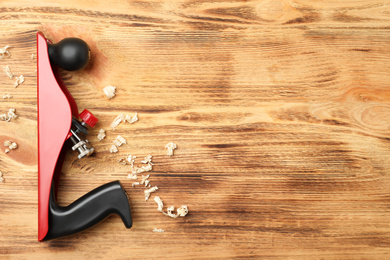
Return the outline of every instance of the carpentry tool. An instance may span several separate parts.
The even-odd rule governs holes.
[[[66,152],[70,148],[79,152],[78,159],[80,159],[93,153],[94,149],[85,137],[88,133],[87,126],[94,127],[98,120],[92,113],[85,109],[82,113],[78,114],[78,108],[73,98],[60,77],[58,67],[69,71],[80,70],[86,66],[90,58],[90,49],[85,42],[77,38],[67,38],[54,45],[38,31],[37,37],[38,107],[38,241],[44,241],[76,233],[96,224],[111,214],[119,214],[127,229],[132,226],[132,221],[129,202],[126,192],[119,181],[114,181],[103,185],[89,192],[66,207],[59,206],[56,201],[58,184]]]

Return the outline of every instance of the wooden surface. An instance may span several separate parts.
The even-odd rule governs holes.
[[[390,1],[363,0],[345,1],[268,0],[260,1],[209,1],[205,0],[167,1],[0,1],[0,47],[11,45],[12,57],[0,60],[1,69],[8,64],[15,75],[25,75],[25,83],[14,90],[12,81],[1,71],[0,94],[9,93],[14,98],[0,101],[1,113],[15,107],[19,117],[10,123],[0,122],[0,144],[9,139],[16,141],[20,147],[7,155],[0,151],[0,171],[4,173],[5,183],[0,183],[0,258],[45,259],[147,259],[158,258],[181,259],[247,258],[282,259],[390,259],[390,253],[390,118]],[[69,153],[64,166],[59,195],[60,204],[66,205],[97,186],[119,178],[130,195],[134,222],[133,229],[126,230],[118,217],[114,216],[82,233],[48,242],[37,243],[37,159],[36,60],[29,57],[36,52],[36,33],[38,29],[55,42],[65,37],[76,36],[87,41],[92,51],[92,64],[82,72],[63,72],[63,77],[79,108],[90,110],[101,120],[89,137],[96,150],[94,156],[78,161],[75,153]],[[166,206],[187,204],[190,212],[185,218],[171,219],[159,213],[153,198],[145,203],[142,187],[132,188],[127,176],[130,167],[118,164],[116,160],[128,154],[136,155],[138,164],[145,155],[152,154],[155,164],[149,180],[160,188],[154,195],[161,196]],[[113,132],[107,128],[118,113],[138,113],[140,120],[134,124],[122,124]],[[129,141],[117,154],[110,154],[107,149],[119,133]],[[108,102],[101,89],[109,84],[117,86],[117,96]],[[173,157],[166,156],[165,144],[172,141],[179,145]],[[108,129],[106,139],[100,142],[95,138],[100,128]],[[165,228],[164,234],[152,233],[154,228]]]

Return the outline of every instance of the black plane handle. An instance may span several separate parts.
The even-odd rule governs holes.
[[[112,214],[116,214],[120,216],[126,228],[131,228],[132,224],[132,220],[129,202],[126,192],[119,181],[114,181],[103,185],[91,191],[78,199],[66,207],[62,207],[57,204],[55,197],[55,186],[52,182],[51,189],[49,207],[49,227],[48,232],[44,239],[45,241],[56,238],[76,233],[92,226],[98,223],[107,217]]]

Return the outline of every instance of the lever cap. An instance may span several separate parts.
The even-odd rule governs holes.
[[[98,121],[98,120],[91,112],[86,109],[84,109],[80,114],[80,118],[88,125],[93,128],[96,124]]]

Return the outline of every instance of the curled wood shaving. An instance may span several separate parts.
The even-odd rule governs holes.
[[[147,155],[144,159],[144,160],[140,161],[145,164],[149,164],[154,165],[152,162],[152,155],[148,154],[150,155]]]
[[[15,76],[16,82],[15,80],[14,87],[17,87],[25,81],[25,79],[23,75],[18,76],[20,77]],[[12,73],[10,68],[8,67],[10,66],[6,66],[4,69],[5,72],[7,76],[11,79],[15,78],[14,77],[14,74]]]
[[[10,66],[6,66],[4,69],[5,72],[7,76],[8,76],[11,80],[14,76],[9,67]]]
[[[25,76],[21,75],[18,77],[15,76],[16,80],[14,84],[15,89],[17,87],[25,81],[24,77]]]
[[[114,131],[116,127],[122,122],[125,117],[122,113],[118,115],[110,125],[110,126]]]
[[[145,196],[145,200],[146,202],[149,198],[151,194],[152,193],[158,190],[158,187],[156,186],[153,187],[144,191]]]
[[[155,195],[154,200],[158,206],[157,210],[161,212],[165,215],[173,218],[182,217],[186,216],[188,213],[188,207],[185,205],[184,205],[177,209],[177,214],[175,214],[173,213],[175,208],[172,206],[167,208],[167,212],[165,213],[163,210],[163,202],[160,197],[156,196]]]
[[[133,123],[138,121],[138,113],[136,112],[134,116],[127,115],[123,115],[122,113],[118,115],[110,125],[110,126],[114,131],[118,125],[122,122],[127,122],[132,124]]]
[[[0,182],[4,183],[2,182],[4,182],[3,174],[0,170]]]
[[[137,157],[133,156],[129,156],[128,161],[130,162],[131,160],[131,165],[132,173],[135,174],[139,174],[144,172],[148,172],[152,170],[153,169],[152,156],[153,155],[149,155],[145,157],[143,161],[140,161],[145,164],[147,164],[140,167],[134,166],[134,159]],[[146,179],[141,183],[143,184]],[[149,176],[148,174],[148,176],[147,179]]]
[[[179,215],[174,214],[173,212],[175,208],[174,206],[171,206],[167,208],[167,213],[163,213],[173,218],[177,218]]]
[[[145,182],[145,186],[146,188],[149,184],[149,188],[150,187],[149,183],[151,182],[148,180],[146,180]]]
[[[8,94],[4,94],[3,97],[3,99],[8,99],[12,98],[12,95]]]
[[[19,146],[16,143],[10,140],[6,140],[4,143],[4,146],[8,148],[5,149],[5,152],[6,154],[10,152],[10,151],[15,149]]]
[[[112,145],[109,150],[111,154],[112,153],[117,153],[118,151],[117,147],[114,145]]]
[[[12,47],[10,46],[5,46],[4,48],[0,48],[0,58],[6,57],[10,57],[11,55],[9,51],[7,50]]]
[[[104,88],[103,89],[104,92],[108,99],[109,99],[113,98],[116,94],[116,87],[109,85]]]
[[[32,54],[31,55],[30,59],[34,59],[34,53]]]
[[[177,210],[178,215],[182,217],[186,216],[188,213],[188,209],[187,205],[184,205],[179,208]]]
[[[9,122],[12,118],[13,119],[17,118],[18,115],[15,114],[15,110],[16,109],[13,108],[9,109],[9,110],[7,114],[1,114],[0,116],[0,120]]]
[[[126,159],[130,164],[133,168],[134,165],[134,162],[136,157],[137,156],[129,155],[128,156]]]
[[[127,176],[128,179],[133,179],[133,180],[137,179],[137,175],[132,173],[128,174],[128,178]]]
[[[140,183],[138,182],[134,182],[133,184],[132,182],[132,187],[134,187],[136,185],[140,185]]]
[[[138,121],[138,116],[137,111],[133,117],[129,116],[131,115],[126,115],[123,121],[123,122],[127,122],[126,121],[131,124]]]
[[[140,176],[142,177],[141,184],[144,184],[146,180],[150,177],[150,174],[149,174],[145,176],[144,175]]]
[[[159,233],[163,233],[166,231],[164,229],[160,229],[154,228],[153,232]]]
[[[169,143],[164,147],[167,149],[168,149],[167,154],[169,156],[173,156],[173,150],[177,148],[177,145],[175,143],[171,142]]]
[[[140,167],[133,166],[132,169],[132,173],[135,174],[139,174],[144,172],[148,172],[152,170],[152,165],[150,164],[145,165]]]
[[[6,121],[8,121],[12,119],[16,119],[17,117],[17,115],[15,113],[16,110],[14,108],[10,108],[8,112],[8,116],[9,120]]]
[[[18,146],[15,142],[12,142],[11,145],[10,144],[8,148],[11,150],[15,150]]]
[[[104,139],[106,137],[105,130],[104,129],[100,129],[98,135],[97,134],[97,139],[100,141]]]
[[[119,163],[123,165],[126,165],[127,163],[125,158],[122,158],[118,160]]]
[[[128,155],[127,159],[126,157],[126,161],[131,165],[131,168],[133,171],[134,163],[136,156],[131,155]],[[133,173],[129,173],[127,178],[130,179],[137,179],[137,174]]]
[[[154,200],[158,205],[157,211],[158,209],[158,211],[163,212],[163,203],[160,197],[159,196],[155,196],[154,199]]]
[[[123,144],[127,144],[126,140],[120,135],[118,135],[114,141],[113,140],[115,146],[119,147]]]
[[[162,212],[166,215],[173,218],[176,218],[180,216],[183,217],[187,215],[188,211],[188,209],[186,205],[185,205],[181,207],[177,210],[177,214],[172,213],[174,212],[174,206],[168,207],[167,209],[167,213]]]

